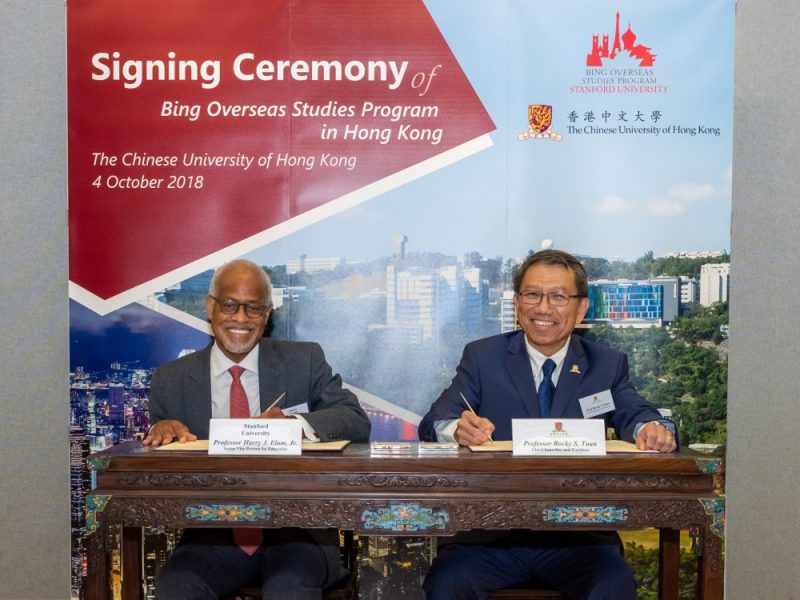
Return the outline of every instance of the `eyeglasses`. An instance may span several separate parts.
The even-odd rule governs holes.
[[[240,307],[244,307],[246,315],[251,318],[257,318],[263,316],[270,306],[260,304],[241,302],[228,298],[222,299],[210,295],[208,296],[218,304],[222,313],[229,315],[233,315],[238,313]]]
[[[538,291],[527,291],[517,294],[523,304],[528,305],[537,305],[541,303],[542,299],[546,296],[550,305],[559,307],[562,306],[566,306],[572,298],[581,298],[581,294],[568,294],[561,292],[555,292],[545,293]]]

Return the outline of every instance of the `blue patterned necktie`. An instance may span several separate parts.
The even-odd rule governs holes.
[[[542,367],[543,377],[537,392],[539,401],[540,415],[543,419],[549,417],[552,405],[555,388],[551,378],[557,364],[551,359],[546,359]]]

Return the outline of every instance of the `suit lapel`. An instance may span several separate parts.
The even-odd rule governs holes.
[[[569,348],[565,357],[558,380],[551,412],[551,417],[563,417],[572,401],[576,400],[576,390],[588,370],[588,361],[579,337],[572,335],[569,344]]]
[[[526,348],[524,334],[520,334],[511,338],[508,347],[508,352],[505,359],[505,365],[511,381],[515,387],[528,418],[539,417],[538,400],[529,357]]]
[[[259,349],[259,389],[261,410],[265,411],[282,392],[288,392],[283,359],[281,355],[269,338],[260,340]],[[282,408],[288,407],[290,398],[286,397],[278,404]]]
[[[186,396],[189,400],[188,404],[191,408],[192,415],[196,422],[204,425],[204,429],[208,431],[208,423],[212,416],[210,362],[211,344],[204,349],[196,353],[198,358],[187,372],[186,380]],[[195,430],[190,425],[190,429]]]

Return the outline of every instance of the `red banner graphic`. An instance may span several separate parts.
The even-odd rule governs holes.
[[[421,1],[283,1],[241,0],[231,3],[136,1],[108,3],[90,0],[69,3],[68,20],[70,281],[100,298],[108,299],[481,136],[495,127]]]

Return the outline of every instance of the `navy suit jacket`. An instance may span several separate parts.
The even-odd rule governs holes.
[[[466,408],[460,396],[462,392],[477,414],[490,420],[496,427],[492,437],[497,440],[511,440],[511,418],[540,418],[537,393],[523,331],[516,331],[475,341],[466,345],[455,376],[450,385],[434,403],[417,428],[422,441],[436,441],[434,423],[441,420],[458,419]],[[661,419],[660,413],[637,393],[629,381],[627,356],[623,353],[582,339],[573,334],[557,383],[550,418],[584,418],[578,399],[610,389],[615,405],[615,411],[594,417],[605,419],[606,427],[613,426],[619,438],[633,442],[633,431],[637,423]],[[616,532],[605,531],[563,532],[554,533],[517,530],[509,532],[475,530],[459,533],[442,543],[491,544],[504,540],[505,544],[541,545],[552,546],[582,544],[621,544]]]
[[[290,342],[265,338],[259,342],[259,393],[262,412],[283,392],[287,393],[279,405],[283,408],[307,403],[309,412],[302,415],[316,431],[322,441],[345,439],[357,442],[368,441],[371,423],[353,393],[341,387],[341,377],[333,374],[319,345],[311,342]],[[210,355],[212,344],[203,349],[156,368],[151,379],[150,404],[150,416],[153,423],[167,419],[178,419],[199,439],[208,439],[211,414],[211,382]],[[327,586],[347,575],[341,563],[337,530],[315,529],[308,531],[326,556],[328,578]],[[186,529],[181,543],[233,543],[230,529]]]
[[[419,425],[419,438],[424,441],[436,441],[434,423],[441,420],[458,419],[466,408],[459,394],[464,394],[477,414],[490,420],[496,427],[493,437],[498,440],[511,440],[511,418],[540,418],[537,393],[523,331],[516,331],[475,341],[466,345],[456,375],[449,386],[434,403]],[[623,353],[582,339],[574,334],[569,339],[569,346],[556,386],[550,418],[584,418],[578,399],[610,389],[616,410],[594,418],[604,418],[607,427],[614,427],[619,439],[633,441],[633,431],[637,423],[661,419],[660,413],[637,393],[629,381],[627,356]]]

